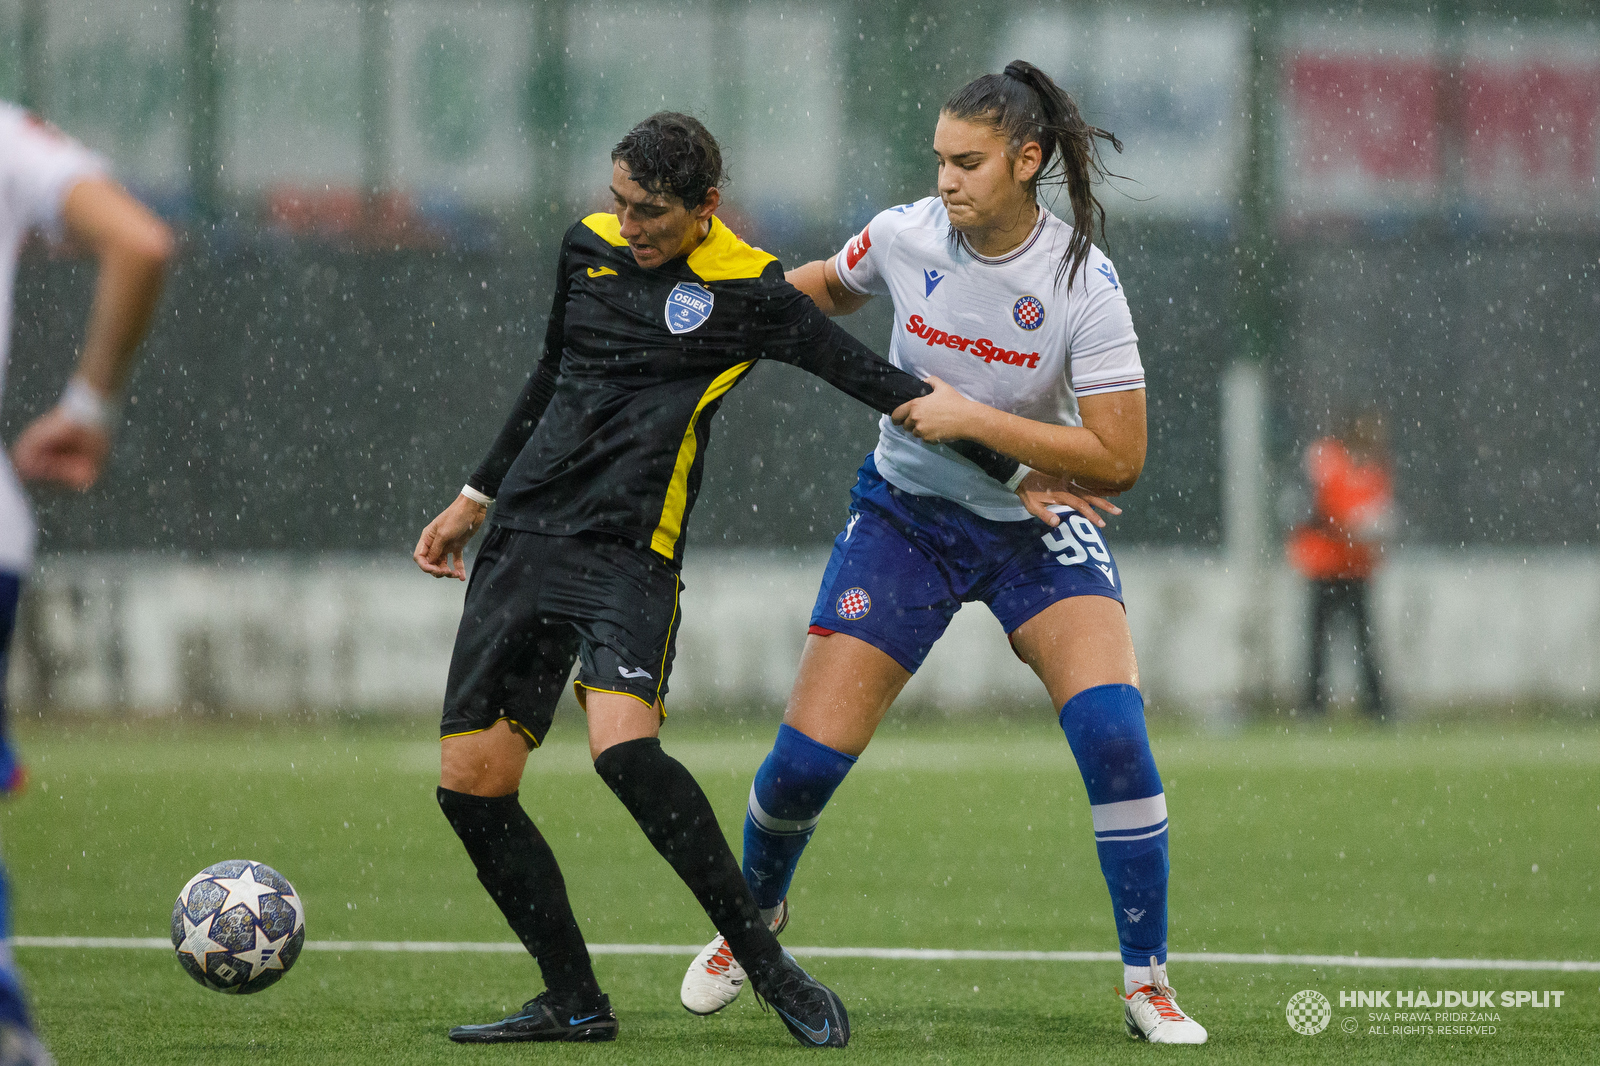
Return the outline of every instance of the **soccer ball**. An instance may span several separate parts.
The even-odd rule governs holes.
[[[189,880],[178,896],[172,913],[171,938],[180,964],[199,983],[218,992],[244,994],[260,991],[278,981],[297,960],[305,940],[304,908],[291,883],[278,872],[262,863],[236,859],[213,864]]]

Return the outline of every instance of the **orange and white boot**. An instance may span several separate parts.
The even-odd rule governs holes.
[[[1164,966],[1151,956],[1148,981],[1124,997],[1125,1021],[1129,1037],[1155,1043],[1180,1044],[1204,1044],[1208,1038],[1207,1029],[1190,1017],[1177,1005],[1173,989],[1167,984]]]
[[[746,972],[734,957],[724,937],[719,934],[697,956],[685,974],[680,989],[680,999],[686,1010],[698,1015],[710,1015],[731,1004],[738,996],[746,980]],[[780,933],[787,924],[789,913],[786,899],[780,903],[779,913],[768,923],[774,934]]]

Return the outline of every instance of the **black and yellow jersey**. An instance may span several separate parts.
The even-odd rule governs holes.
[[[496,500],[492,524],[555,536],[597,531],[647,546],[675,565],[682,562],[686,523],[698,493],[711,424],[721,398],[766,357],[803,368],[883,413],[930,390],[924,383],[885,362],[826,317],[809,298],[787,283],[776,258],[741,241],[714,215],[708,235],[691,254],[650,270],[637,266],[613,214],[599,212],[570,227],[561,246],[556,290],[541,360],[493,448],[468,484]],[[1004,479],[1017,465],[989,452],[996,462],[982,464]]]

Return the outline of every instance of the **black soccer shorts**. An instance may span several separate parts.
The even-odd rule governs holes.
[[[600,534],[550,536],[491,525],[474,562],[450,666],[440,732],[442,738],[479,732],[506,718],[536,745],[542,743],[575,658],[582,662],[575,683],[581,703],[586,691],[622,693],[652,706],[665,697],[680,618],[679,597],[682,587],[678,573],[653,550]]]

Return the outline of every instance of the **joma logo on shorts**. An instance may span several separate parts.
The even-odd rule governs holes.
[[[1040,352],[1023,353],[998,346],[986,338],[968,338],[937,329],[922,319],[920,315],[912,315],[906,327],[907,331],[924,339],[929,346],[940,346],[966,352],[989,363],[998,361],[1010,365],[1037,368]]]

